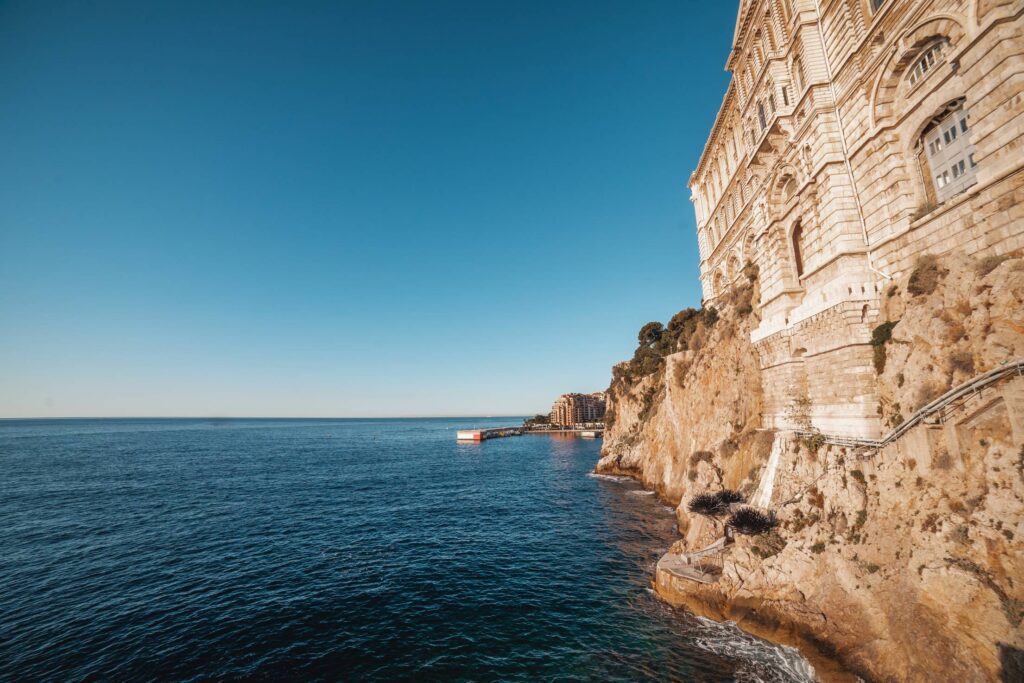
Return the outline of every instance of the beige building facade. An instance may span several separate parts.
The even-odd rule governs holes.
[[[551,423],[556,426],[569,427],[580,424],[597,423],[604,419],[606,404],[606,397],[602,391],[589,394],[571,393],[562,395],[554,402],[550,416]]]
[[[874,438],[883,434],[870,343],[872,329],[879,324],[879,302],[896,277],[909,271],[921,255],[963,251],[974,256],[998,255],[1024,248],[1024,0],[742,0],[727,69],[733,75],[703,154],[689,182],[697,219],[701,282],[705,301],[713,305],[740,276],[746,262],[759,266],[761,323],[752,335],[763,369],[767,426],[793,428],[793,401],[808,398],[813,426],[829,434]]]

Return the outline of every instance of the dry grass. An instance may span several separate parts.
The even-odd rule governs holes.
[[[976,263],[975,268],[976,274],[980,277],[984,277],[989,274],[1004,262],[1011,257],[1008,255],[1003,255],[997,256],[993,255],[981,259]]]
[[[975,375],[976,369],[973,356],[969,351],[958,351],[949,356],[949,369],[953,372],[959,372],[971,376]]]
[[[945,387],[934,381],[925,381],[918,389],[915,395],[915,410],[919,409],[935,400],[947,390]]]
[[[907,289],[913,296],[929,295],[935,291],[941,279],[947,273],[939,264],[937,255],[927,254],[918,258],[908,282]]]

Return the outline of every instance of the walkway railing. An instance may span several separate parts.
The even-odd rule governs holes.
[[[881,440],[829,435],[805,430],[796,430],[796,435],[804,437],[819,436],[827,443],[843,446],[879,449],[891,443],[932,415],[938,413],[940,422],[944,420],[947,409],[951,411],[959,407],[965,402],[976,395],[985,387],[1013,375],[1024,376],[1024,359],[1017,359],[981,374],[954,388],[916,411],[906,420]]]

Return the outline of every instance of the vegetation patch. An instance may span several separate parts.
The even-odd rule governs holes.
[[[923,383],[918,389],[915,396],[915,403],[918,410],[932,402],[944,394],[947,388],[934,381],[929,380]]]
[[[689,462],[691,467],[695,467],[700,462],[712,463],[714,456],[712,452],[704,450],[696,451],[690,455]]]
[[[973,355],[967,351],[956,351],[949,358],[949,366],[951,371],[973,376],[976,370]]]
[[[757,539],[751,547],[751,551],[762,560],[767,559],[778,554],[784,549],[786,542],[776,529],[772,531],[757,538]]]
[[[984,277],[989,274],[1004,262],[1011,257],[1008,255],[999,255],[1001,256],[992,255],[979,260],[975,266],[976,274],[980,277]]]
[[[762,512],[752,507],[743,507],[730,516],[726,523],[727,527],[738,533],[746,535],[759,535],[769,532],[778,524],[774,514]]]
[[[940,267],[938,256],[931,254],[926,254],[918,258],[907,285],[907,290],[914,296],[928,295],[934,292],[942,278],[948,272]]]
[[[714,493],[706,492],[693,497],[686,508],[692,513],[710,517],[719,517],[727,514],[731,504],[743,502],[744,498],[738,491],[725,489]]]
[[[892,338],[892,331],[899,321],[887,321],[875,327],[872,333],[871,344],[873,348],[873,363],[877,374],[881,374],[884,370],[886,363],[886,353],[885,344]]]

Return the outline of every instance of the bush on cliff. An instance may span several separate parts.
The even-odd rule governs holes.
[[[711,517],[718,517],[727,514],[731,504],[744,501],[743,495],[736,491],[726,489],[713,493],[706,492],[693,497],[687,507],[690,512]]]
[[[772,530],[777,524],[774,514],[767,514],[751,507],[743,507],[729,517],[725,525],[737,533],[748,535],[759,535]]]
[[[940,267],[938,256],[931,254],[925,254],[918,258],[907,285],[907,291],[915,296],[932,294],[937,287],[940,280],[947,272]]]
[[[897,325],[899,321],[886,321],[875,328],[872,333],[871,344],[873,348],[873,363],[876,371],[879,375],[883,372],[886,364],[887,357],[885,345],[891,338],[893,328]]]
[[[712,307],[698,309],[687,308],[674,315],[667,327],[656,321],[646,323],[639,331],[637,337],[638,345],[631,360],[614,368],[611,390],[615,389],[617,385],[627,388],[640,379],[662,371],[665,365],[664,358],[682,349],[690,348],[689,344],[693,338],[706,336],[706,330],[718,320],[718,312]]]

